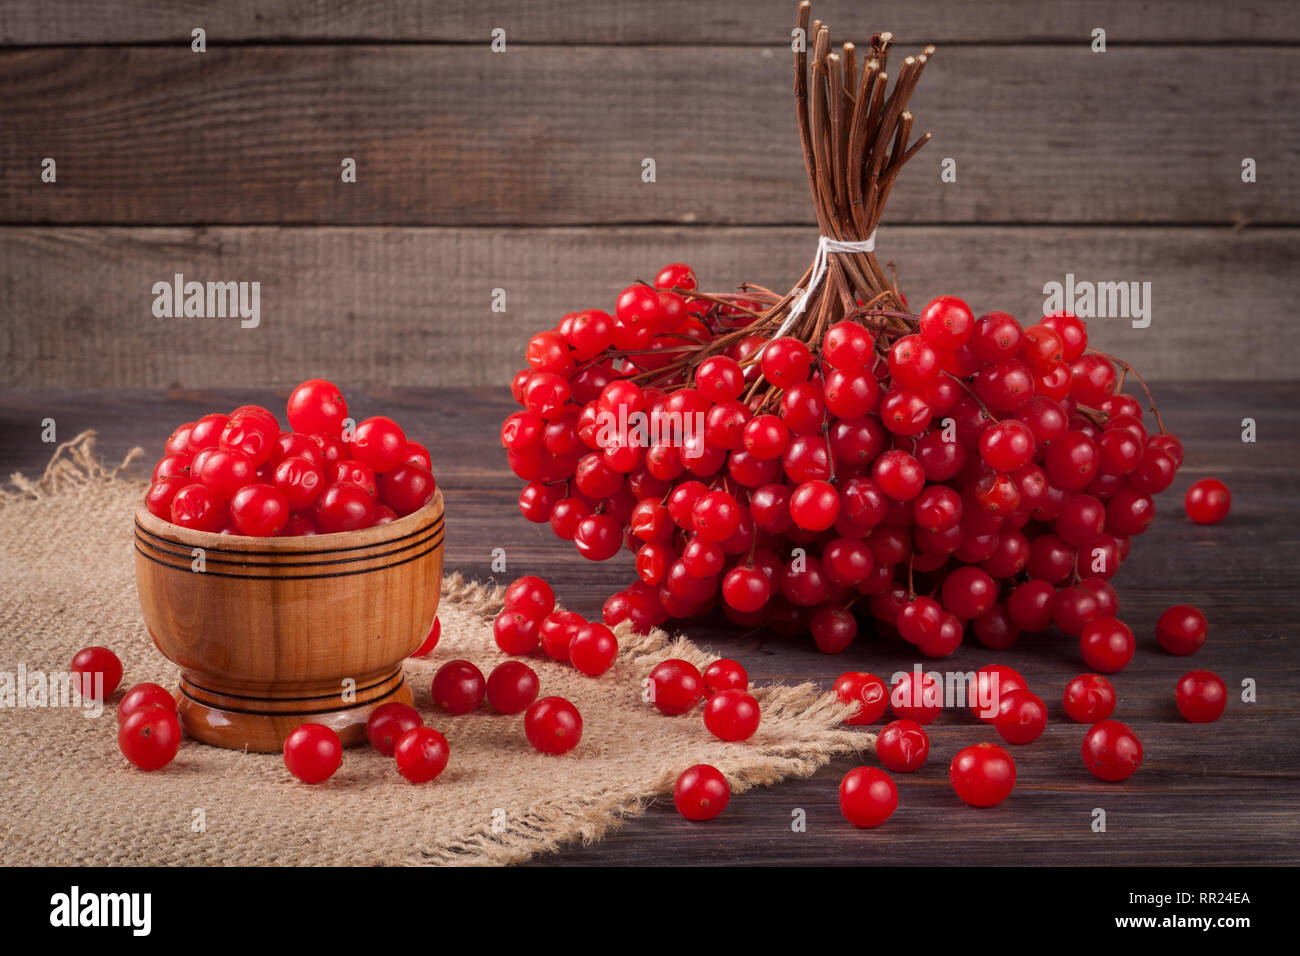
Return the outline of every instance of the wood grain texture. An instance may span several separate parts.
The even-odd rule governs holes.
[[[362,0],[233,0],[216,5],[179,0],[142,4],[88,0],[12,0],[0,7],[0,44],[113,43],[149,42],[186,44],[194,26],[204,26],[212,44],[250,41],[363,39],[385,41],[439,41],[485,43],[494,27],[506,28],[510,43],[786,43],[796,3],[780,0],[697,3],[690,0],[611,0],[589,5],[488,0]],[[853,0],[816,0],[813,14],[853,37],[884,28],[911,40],[1085,42],[1094,27],[1103,26],[1113,42],[1248,40],[1275,42],[1300,39],[1295,6],[1287,0],[1256,0],[1227,4],[1213,0],[1192,0],[1138,3],[1122,0],[983,0],[979,3],[885,2],[866,8]]]
[[[1300,574],[1293,560],[1300,498],[1300,387],[1286,383],[1164,383],[1157,396],[1168,423],[1185,441],[1186,461],[1173,486],[1158,498],[1159,516],[1116,578],[1122,615],[1138,635],[1139,653],[1115,682],[1121,698],[1117,717],[1131,723],[1145,743],[1143,769],[1122,785],[1104,785],[1087,774],[1078,755],[1083,728],[1065,720],[1058,698],[1066,681],[1084,669],[1073,642],[1055,631],[1030,638],[999,654],[964,645],[943,667],[966,671],[999,660],[1019,669],[1049,705],[1050,727],[1040,742],[1013,750],[1019,771],[1016,791],[1002,807],[977,811],[960,805],[947,783],[946,765],[958,748],[992,736],[966,715],[943,714],[933,726],[931,762],[914,775],[899,777],[900,810],[880,831],[855,831],[843,822],[836,806],[837,780],[859,760],[840,759],[815,776],[736,796],[724,815],[706,826],[688,824],[663,800],[597,845],[571,848],[539,864],[929,864],[1203,865],[1300,864],[1300,767],[1294,742],[1300,730],[1300,669],[1295,652],[1294,609]],[[494,436],[497,423],[513,406],[503,389],[454,390],[375,390],[350,398],[362,414],[390,413],[438,452],[435,468],[447,507],[446,569],[487,580],[494,546],[507,549],[508,579],[530,572],[545,575],[564,604],[588,617],[597,615],[604,597],[632,579],[629,555],[595,565],[518,515],[513,503],[520,483],[508,474]],[[100,429],[100,453],[113,460],[138,443],[155,456],[173,425],[204,412],[250,402],[283,403],[286,390],[0,392],[0,472],[41,470],[51,449],[39,441],[41,418],[54,416],[64,439],[87,427]],[[836,658],[821,655],[804,640],[738,633],[711,620],[686,624],[685,632],[723,656],[738,658],[756,681],[815,679],[828,686],[841,671],[863,669],[887,675],[914,662],[895,644],[867,637]],[[1172,706],[1176,678],[1191,668],[1212,668],[1235,689],[1247,676],[1258,681],[1259,702],[1245,705],[1234,695],[1226,716],[1213,726],[1184,724]],[[1210,617],[1210,642],[1193,658],[1173,658],[1156,649],[1152,628],[1162,609],[1189,600]],[[1180,513],[1181,496],[1191,481],[1211,473],[1225,480],[1234,492],[1233,512],[1220,527],[1194,527]],[[1240,443],[1240,419],[1248,414],[1259,421],[1259,443]],[[1089,825],[1096,807],[1107,811],[1107,833],[1093,833]],[[806,810],[807,833],[791,832],[792,810]]]
[[[540,225],[642,223],[791,224],[813,221],[791,105],[791,68],[786,51],[767,48],[521,47],[496,56],[485,47],[336,45],[214,48],[202,56],[171,48],[60,48],[0,51],[0,223]],[[885,222],[1300,223],[1300,180],[1286,173],[1300,149],[1300,48],[1229,46],[1120,48],[1094,55],[1086,47],[940,48],[913,99],[917,129],[935,133],[891,194]],[[1240,182],[1242,157],[1258,161],[1258,183]],[[39,181],[43,156],[58,162],[57,184]],[[358,161],[358,182],[339,181],[344,156]],[[939,181],[943,158],[957,161],[957,182]],[[656,182],[641,182],[642,159],[656,160]]]
[[[322,723],[339,733],[345,747],[363,742],[370,712],[388,702],[412,703],[399,665],[422,644],[436,617],[443,566],[444,507],[440,493],[416,512],[384,525],[334,535],[282,538],[255,538],[194,531],[157,518],[139,501],[134,520],[135,571],[142,615],[157,650],[182,669],[177,711],[187,735],[218,746],[264,752],[281,751],[286,738],[303,722]],[[195,553],[203,552],[203,572],[195,574]]]
[[[616,294],[636,277],[647,278],[668,261],[693,263],[707,288],[726,290],[745,280],[788,289],[813,257],[816,231],[806,228],[411,229],[407,228],[192,228],[0,228],[0,282],[5,320],[0,327],[0,380],[13,387],[141,387],[290,386],[309,375],[325,375],[346,386],[503,384],[522,364],[526,339],[576,308],[612,308]],[[1072,273],[1080,280],[1150,281],[1151,327],[1136,330],[1126,319],[1093,319],[1093,339],[1156,379],[1295,378],[1294,354],[1300,335],[1292,318],[1300,232],[1286,229],[1158,228],[882,227],[879,248],[882,261],[897,261],[903,290],[915,307],[937,294],[961,294],[978,313],[1000,308],[1027,320],[1043,313],[1043,285]],[[241,330],[238,319],[153,317],[153,283],[170,282],[175,272],[197,281],[261,281],[261,325]],[[490,311],[494,288],[506,289],[506,313]]]

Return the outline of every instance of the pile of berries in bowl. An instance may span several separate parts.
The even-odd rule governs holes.
[[[166,441],[164,456],[155,465],[145,504],[154,516],[192,530],[258,537],[286,537],[346,532],[386,524],[419,510],[433,498],[436,488],[427,447],[409,439],[393,419],[378,415],[354,424],[340,390],[327,380],[310,379],[297,386],[288,399],[286,413],[289,429],[285,431],[272,411],[257,405],[244,405],[227,414],[213,413],[179,426]]]

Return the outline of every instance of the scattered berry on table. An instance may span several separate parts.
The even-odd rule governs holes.
[[[1193,483],[1188,489],[1184,498],[1184,506],[1186,513],[1191,520],[1199,524],[1217,524],[1227,516],[1231,506],[1231,493],[1223,482],[1214,478],[1204,478]]]
[[[1097,674],[1083,674],[1072,679],[1066,686],[1063,697],[1063,705],[1067,715],[1072,720],[1080,723],[1095,724],[1109,717],[1115,710],[1117,699],[1115,690],[1109,679]]]
[[[1174,655],[1189,655],[1200,649],[1204,644],[1208,635],[1208,623],[1203,613],[1196,607],[1189,605],[1175,605],[1163,612],[1157,622],[1156,627],[1157,641],[1164,650]]]
[[[950,781],[956,794],[965,802],[975,807],[991,807],[1005,800],[1013,790],[1016,777],[1015,763],[1008,752],[998,745],[986,742],[961,749],[954,757],[949,768]]]
[[[889,775],[876,767],[862,766],[850,770],[842,779],[839,789],[839,803],[842,814],[847,821],[859,828],[873,828],[881,825],[893,814],[898,804],[898,796],[896,787]]]
[[[836,679],[833,688],[837,696],[842,702],[857,706],[857,711],[845,719],[845,723],[854,726],[862,726],[872,724],[881,719],[889,705],[889,694],[882,679],[873,674],[865,672],[845,672]]]
[[[1139,767],[1143,758],[1143,750],[1140,740],[1126,724],[1107,718],[1094,725],[1085,735],[1082,747],[1083,761],[1090,771],[1100,779],[1111,782],[1121,781],[1132,775]]]
[[[1182,676],[1176,686],[1176,703],[1179,711],[1185,720],[1195,723],[1208,723],[1216,720],[1225,712],[1228,696],[1225,682],[1215,673],[1205,670],[1195,670]]]
[[[911,720],[899,719],[886,724],[882,729],[876,741],[876,756],[888,770],[896,772],[913,772],[923,766],[928,758],[930,747],[929,737],[921,725]]]

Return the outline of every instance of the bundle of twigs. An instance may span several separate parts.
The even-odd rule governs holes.
[[[860,70],[855,44],[845,41],[839,52],[833,52],[829,28],[820,21],[810,23],[811,3],[805,0],[799,4],[795,32],[794,81],[797,121],[814,207],[822,237],[841,243],[864,243],[874,235],[890,192],[904,164],[931,138],[928,131],[909,144],[914,117],[906,105],[934,48],[906,57],[890,89],[889,65],[892,33],[874,34]],[[824,275],[811,290],[817,263],[809,264],[797,285],[783,296],[751,283],[741,287],[741,294],[714,294],[677,289],[684,296],[753,320],[689,351],[663,367],[636,377],[644,383],[668,384],[688,380],[690,371],[709,356],[729,350],[745,337],[789,334],[811,344],[819,343],[826,329],[843,318],[855,318],[877,328],[914,329],[895,281],[890,281],[873,251],[827,253]]]

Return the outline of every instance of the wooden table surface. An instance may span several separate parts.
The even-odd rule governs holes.
[[[1247,864],[1300,862],[1300,705],[1300,673],[1295,652],[1297,501],[1300,490],[1300,383],[1164,383],[1155,388],[1166,420],[1185,442],[1186,461],[1173,486],[1158,499],[1159,517],[1117,577],[1122,616],[1138,635],[1139,653],[1115,682],[1121,699],[1116,715],[1138,731],[1147,753],[1141,770],[1125,784],[1105,785],[1088,774],[1078,755],[1084,728],[1065,719],[1059,699],[1066,680],[1085,670],[1074,642],[1057,632],[1027,636],[1008,652],[990,652],[968,643],[947,661],[926,663],[927,669],[968,670],[999,660],[1018,668],[1049,705],[1049,730],[1033,745],[1014,748],[1019,780],[1011,799],[990,810],[969,809],[955,798],[947,781],[946,766],[956,749],[997,735],[965,714],[945,713],[931,726],[932,758],[918,774],[898,776],[900,808],[878,831],[854,831],[838,816],[836,783],[855,762],[839,759],[814,776],[737,796],[723,816],[709,825],[690,825],[663,800],[596,845],[573,847],[538,861],[543,864],[908,864]],[[506,548],[510,579],[527,572],[545,575],[564,604],[588,616],[598,616],[604,597],[633,578],[629,554],[595,565],[516,512],[517,480],[508,472],[496,439],[499,422],[513,406],[505,389],[375,389],[353,401],[354,412],[391,414],[431,448],[448,507],[447,568],[480,579],[490,578],[491,550]],[[254,401],[282,408],[285,394],[268,391],[0,391],[0,469],[38,473],[52,450],[40,441],[41,420],[54,418],[61,441],[93,427],[106,460],[142,444],[153,462],[172,427],[204,412]],[[694,640],[743,663],[755,681],[818,679],[828,684],[842,671],[865,669],[885,676],[914,663],[899,646],[866,636],[837,658],[821,655],[809,642],[692,621],[685,629]],[[1216,670],[1234,691],[1248,678],[1257,684],[1257,703],[1243,703],[1235,692],[1225,717],[1213,725],[1188,725],[1176,713],[1172,692],[1179,675],[1195,667]],[[1164,607],[1183,602],[1199,604],[1210,620],[1210,642],[1191,659],[1166,656],[1154,643],[1153,624]],[[1181,494],[1192,481],[1209,474],[1225,479],[1234,493],[1233,512],[1220,527],[1195,527],[1181,512]],[[1243,445],[1240,425],[1246,416],[1257,422],[1258,442]],[[1090,828],[1096,807],[1106,810],[1106,833]],[[806,832],[791,831],[797,809],[806,811]]]

